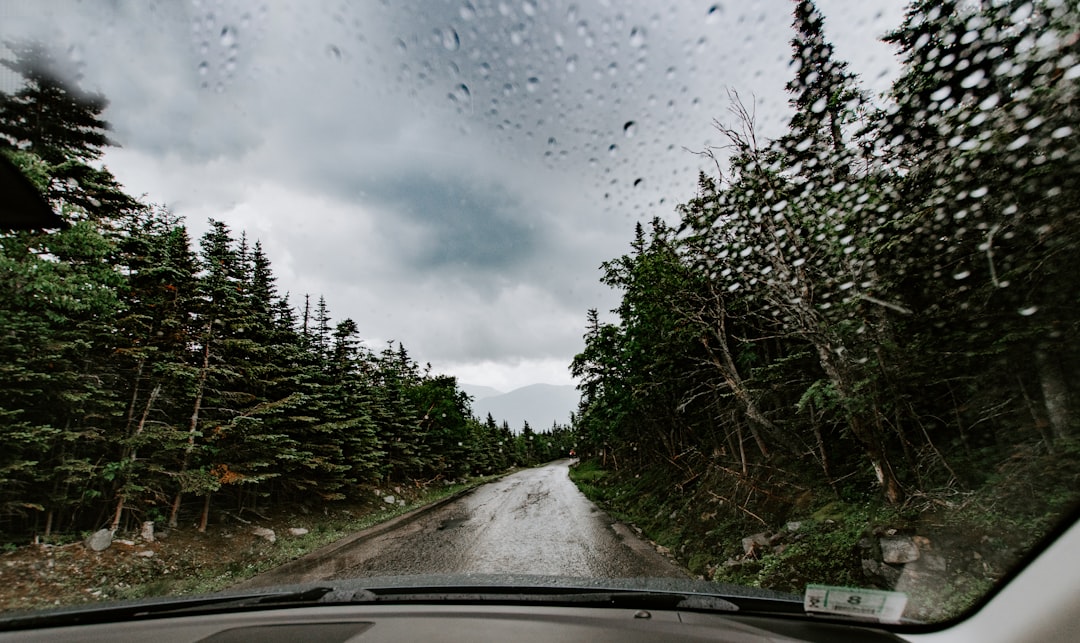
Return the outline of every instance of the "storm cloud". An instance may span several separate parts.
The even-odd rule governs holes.
[[[763,136],[778,134],[789,116],[783,87],[789,74],[790,1],[749,3],[494,1],[327,3],[117,2],[108,3],[42,2],[8,8],[0,36],[33,34],[52,44],[83,88],[104,93],[112,101],[106,115],[122,148],[108,151],[104,161],[130,191],[184,216],[196,239],[212,216],[262,242],[274,265],[280,290],[301,306],[303,294],[326,295],[333,319],[354,318],[372,349],[391,339],[403,341],[415,357],[466,381],[506,389],[534,382],[569,383],[568,364],[581,345],[586,308],[611,309],[618,297],[598,282],[600,263],[626,252],[634,223],[658,216],[673,222],[675,205],[693,195],[698,170],[716,171],[693,152],[718,143],[712,119],[728,120],[729,88],[751,105]],[[886,87],[896,62],[873,39],[899,22],[899,6],[822,0],[827,29],[838,35],[837,48],[875,91]]]

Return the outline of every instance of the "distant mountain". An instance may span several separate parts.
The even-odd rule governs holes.
[[[500,425],[504,419],[514,432],[520,432],[526,419],[532,429],[537,431],[549,429],[555,421],[564,426],[569,422],[570,414],[576,410],[579,399],[579,393],[574,386],[564,385],[534,384],[505,393],[484,397],[471,393],[477,397],[472,406],[474,414],[483,421],[489,412]],[[465,385],[460,387],[468,393],[472,389],[488,388]]]
[[[461,383],[457,385],[462,391],[471,396],[476,400],[502,395],[504,392],[494,388],[486,386]]]

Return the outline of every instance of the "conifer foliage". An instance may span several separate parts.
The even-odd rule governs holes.
[[[648,231],[638,227],[628,254],[604,264],[602,281],[623,293],[615,321],[604,323],[590,310],[583,352],[573,362],[583,396],[576,426],[589,452],[610,467],[671,466],[689,484],[732,480],[780,504],[811,487],[859,498],[871,488],[888,505],[936,490],[973,487],[1022,445],[1051,450],[1076,437],[1078,281],[1070,266],[1078,255],[1078,117],[1080,13],[1073,2],[913,2],[899,28],[885,38],[897,48],[904,67],[889,93],[874,103],[828,41],[828,24],[810,0],[794,5],[789,127],[777,140],[761,140],[749,109],[733,93],[735,123],[717,125],[728,145],[710,152],[721,175],[698,177],[698,195],[679,207],[677,230],[657,220]]]
[[[565,426],[528,437],[472,416],[470,401],[453,378],[422,369],[398,342],[377,353],[359,341],[361,330],[352,319],[333,320],[327,299],[305,297],[301,315],[277,289],[270,259],[260,245],[215,219],[194,246],[182,221],[168,210],[127,196],[99,158],[111,143],[102,115],[107,101],[63,82],[48,51],[39,45],[11,43],[14,58],[2,62],[25,80],[13,95],[0,94],[0,151],[30,178],[72,227],[55,233],[0,232],[0,483],[0,542],[18,542],[102,528],[121,530],[146,520],[206,530],[214,506],[232,509],[295,502],[331,502],[353,498],[367,485],[416,480],[421,483],[497,472],[566,455],[574,441]]]

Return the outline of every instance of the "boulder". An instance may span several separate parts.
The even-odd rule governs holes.
[[[113,533],[107,529],[102,529],[95,532],[86,539],[85,544],[88,549],[97,552],[103,551],[111,546],[113,539]]]
[[[882,561],[889,564],[904,564],[913,562],[919,559],[920,555],[919,549],[913,539],[906,537],[889,536],[891,537],[882,537],[879,541],[882,553]]]
[[[391,505],[396,504],[396,500],[395,496],[391,495],[387,495],[383,497],[383,501],[387,504]]]
[[[155,538],[154,527],[154,521],[146,521],[141,524],[140,537],[145,542],[154,542]]]
[[[896,585],[901,576],[901,571],[898,569],[874,559],[862,559],[861,563],[863,571],[869,579],[874,581],[881,586],[891,588]]]
[[[771,540],[768,534],[764,532],[760,532],[742,539],[742,545],[744,550],[744,554],[748,556],[756,554],[755,552],[771,545]]]
[[[276,534],[272,529],[260,527],[257,527],[252,530],[252,534],[257,537],[262,538],[271,543],[276,543]]]

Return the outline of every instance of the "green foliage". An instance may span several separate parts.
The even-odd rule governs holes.
[[[277,294],[271,262],[257,240],[253,245],[216,219],[194,248],[182,221],[163,207],[141,204],[122,192],[107,169],[93,166],[110,142],[101,115],[108,101],[65,84],[55,62],[41,46],[13,44],[14,59],[1,62],[26,80],[15,95],[0,94],[0,148],[74,225],[55,233],[0,233],[0,323],[5,337],[0,346],[0,424],[0,543],[101,528],[103,517],[113,529],[137,526],[141,520],[205,524],[212,506],[252,507],[300,500],[330,502],[348,499],[366,485],[486,475],[567,455],[577,440],[566,427],[520,432],[472,417],[469,400],[452,378],[423,371],[399,342],[376,354],[359,342],[360,328],[350,319],[334,321],[325,297],[306,305],[299,320],[287,297]]]

